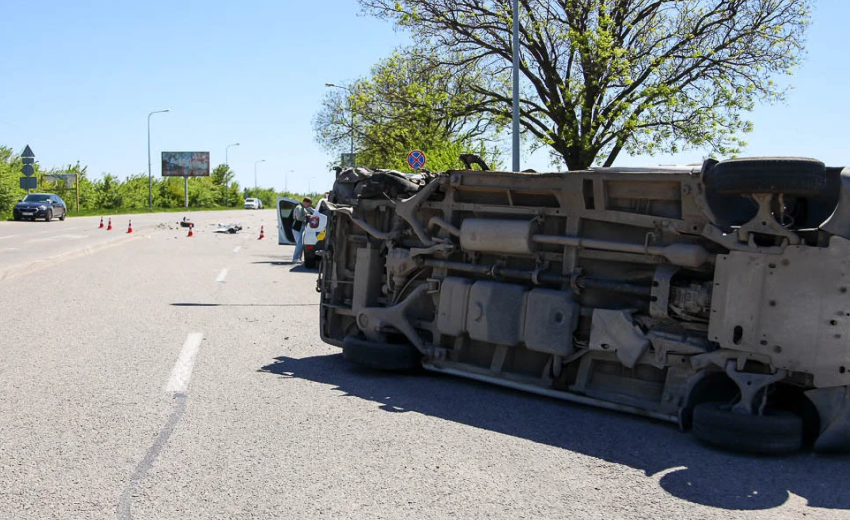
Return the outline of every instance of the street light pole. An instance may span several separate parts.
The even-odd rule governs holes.
[[[352,167],[356,167],[356,162],[354,154],[354,114],[353,109],[350,108],[350,102],[349,104],[349,108],[351,120],[350,131],[350,158],[352,162]],[[325,86],[331,88],[337,88],[345,90],[349,92],[349,96],[352,93],[350,87],[341,86],[330,83],[326,83]]]
[[[263,159],[262,160],[258,160],[254,162],[254,176],[255,180],[254,187],[254,196],[257,197],[257,164],[263,162],[267,162],[265,161],[267,160]]]
[[[513,81],[512,88],[513,92],[512,109],[512,171],[516,172],[520,171],[519,140],[520,117],[519,102],[519,4],[518,0],[513,0],[512,4],[513,16],[513,31],[512,40],[513,54],[512,58],[513,66]]]
[[[237,142],[226,146],[226,161],[227,171],[225,173],[225,207],[227,207],[229,203],[228,182],[229,166],[229,161],[228,157],[229,148],[234,146],[238,146],[241,144]]]
[[[162,113],[169,112],[171,109],[164,109],[162,110],[156,110],[149,113],[147,119],[147,134],[148,162],[149,184],[149,209],[153,210],[152,209],[152,183],[151,166],[150,143],[150,119],[153,114],[158,113]]]

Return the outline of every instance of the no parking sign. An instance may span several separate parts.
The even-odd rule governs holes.
[[[410,167],[415,170],[420,170],[425,167],[426,161],[426,156],[422,151],[418,150],[414,150],[409,152],[407,156],[407,162]]]

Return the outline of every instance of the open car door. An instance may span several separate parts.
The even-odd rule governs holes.
[[[293,245],[295,242],[292,228],[293,218],[293,211],[298,201],[289,198],[281,197],[277,197],[276,208],[278,224],[279,238],[279,244],[284,245],[284,244]]]

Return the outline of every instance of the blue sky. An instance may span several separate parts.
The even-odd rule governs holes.
[[[326,82],[344,83],[368,73],[371,65],[408,39],[385,22],[362,16],[356,0],[278,1],[246,0],[237,4],[210,1],[84,2],[13,0],[4,4],[0,43],[6,67],[0,87],[0,143],[20,152],[29,143],[43,167],[59,167],[79,160],[95,178],[106,171],[122,177],[147,171],[147,113],[153,110],[170,107],[171,113],[153,115],[151,148],[153,175],[158,176],[160,150],[209,150],[213,165],[225,162],[225,146],[239,141],[240,146],[230,148],[229,160],[241,185],[253,186],[254,160],[266,159],[258,167],[259,185],[299,191],[328,189],[333,175],[325,169],[331,158],[314,143],[311,122],[324,94]],[[816,157],[832,165],[850,164],[845,132],[850,113],[847,91],[850,84],[850,50],[845,21],[850,18],[850,1],[820,0],[809,34],[807,59],[790,81],[795,87],[783,105],[759,106],[749,117],[756,125],[744,155],[796,155]],[[644,165],[699,162],[706,152],[694,151],[672,156],[620,158],[617,165]],[[522,168],[549,169],[547,153],[523,157]]]

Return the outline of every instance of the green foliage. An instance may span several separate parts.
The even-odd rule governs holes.
[[[148,207],[148,192],[149,184],[147,175],[143,173],[129,176],[120,186],[119,190],[121,203],[120,207],[126,208],[139,209]]]
[[[759,101],[772,102],[783,98],[784,90],[773,81],[776,76],[790,74],[802,54],[813,0],[545,0],[520,3],[520,29],[521,123],[525,131],[535,137],[538,146],[548,146],[569,169],[584,169],[596,162],[610,166],[623,149],[634,155],[675,152],[683,148],[702,148],[721,155],[737,153],[745,144],[740,136],[752,130],[752,124],[741,117]],[[455,72],[477,67],[483,80],[471,89],[481,100],[469,108],[475,113],[509,119],[511,112],[511,89],[504,76],[510,71],[512,55],[512,3],[499,0],[359,0],[366,11],[411,31],[416,47],[439,57],[439,64]]]
[[[111,174],[105,174],[103,179],[95,182],[95,199],[94,203],[96,207],[104,209],[116,209],[122,207],[122,201],[121,184],[117,177]]]
[[[66,201],[71,215],[97,214],[104,210],[117,213],[144,212],[148,210],[149,177],[144,173],[131,175],[122,181],[116,175],[105,173],[102,178],[93,181],[88,178],[87,167],[78,164],[43,172],[36,162],[35,169],[40,191],[57,194]],[[226,165],[218,165],[210,177],[190,178],[188,182],[189,206],[194,209],[212,209],[225,207],[225,189],[223,183],[227,179],[229,199],[227,207],[242,207],[244,203],[243,193],[237,183],[232,182],[233,174]],[[27,192],[19,188],[22,164],[19,156],[14,154],[11,148],[0,146],[0,219],[9,219],[13,207]],[[184,179],[169,177],[149,180],[154,208],[177,210],[184,207]],[[77,190],[72,181],[70,188],[64,181],[46,180],[46,174],[76,173],[78,177],[80,209],[76,209]],[[278,195],[272,188],[258,188],[258,193],[265,207],[272,208]],[[287,194],[293,198],[299,198],[303,195]]]
[[[15,204],[26,192],[20,189],[18,179],[22,176],[20,172],[22,165],[19,156],[13,154],[12,149],[4,146],[0,146],[0,217],[7,218],[11,215],[11,211]]]
[[[458,157],[461,153],[477,153],[491,163],[498,163],[499,153],[493,143],[506,122],[502,117],[476,112],[472,109],[483,100],[474,87],[485,80],[476,66],[460,70],[442,66],[430,55],[418,52],[414,49],[401,49],[376,65],[368,78],[358,80],[345,89],[328,90],[322,108],[313,121],[317,142],[334,155],[349,151],[353,137],[358,165],[407,170],[406,156],[410,150],[419,149],[426,153],[428,170],[437,170],[461,167]]]

